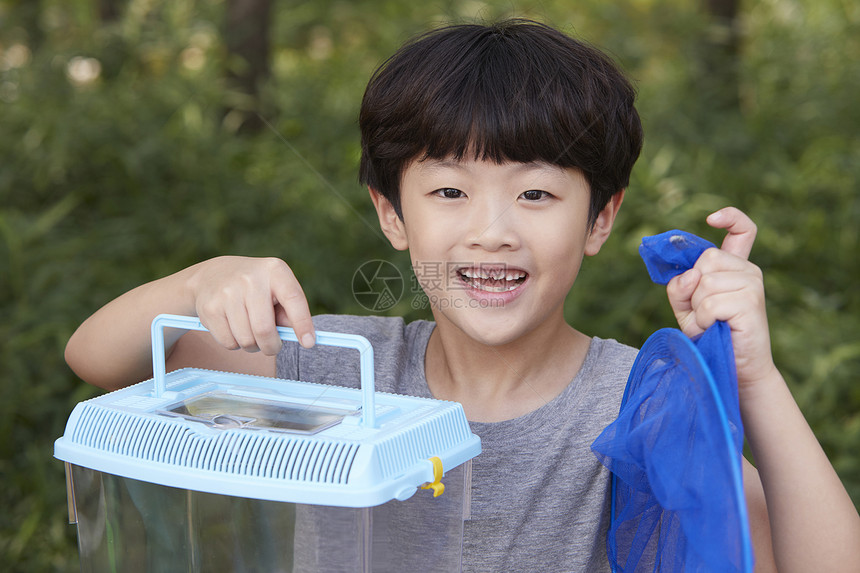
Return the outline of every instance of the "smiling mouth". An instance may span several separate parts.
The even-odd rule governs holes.
[[[523,283],[528,278],[528,273],[524,271],[516,269],[510,269],[503,267],[498,267],[494,268],[462,268],[457,270],[457,274],[462,281],[470,287],[479,290],[492,293],[501,293],[511,291],[515,289]]]

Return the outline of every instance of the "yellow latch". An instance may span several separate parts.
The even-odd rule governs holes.
[[[437,497],[444,493],[445,487],[441,481],[443,474],[443,465],[440,458],[435,456],[428,459],[433,464],[434,477],[434,481],[426,483],[420,486],[421,489],[433,489],[433,497]]]

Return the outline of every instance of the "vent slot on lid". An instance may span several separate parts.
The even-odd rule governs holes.
[[[76,441],[82,445],[105,452],[152,462],[219,472],[224,474],[320,483],[347,484],[350,469],[359,446],[357,443],[334,440],[322,440],[283,433],[247,433],[239,431],[229,431],[201,434],[188,427],[171,424],[168,417],[163,420],[151,419],[143,423],[137,415],[89,406],[83,413],[83,417],[91,418],[92,422],[84,425],[89,430],[76,434]]]

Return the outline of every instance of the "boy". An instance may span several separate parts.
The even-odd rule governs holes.
[[[168,370],[188,365],[337,384],[358,384],[357,366],[333,348],[312,348],[314,328],[363,334],[375,346],[377,389],[461,401],[484,452],[474,461],[471,517],[465,527],[464,569],[471,571],[606,571],[608,476],[588,447],[616,414],[635,350],[613,341],[590,338],[563,321],[562,302],[573,285],[583,256],[597,254],[610,232],[641,145],[642,135],[631,86],[602,53],[539,23],[512,21],[490,26],[456,26],[432,32],[401,48],[371,79],[361,107],[362,154],[360,178],[368,186],[383,231],[396,249],[409,250],[416,276],[431,301],[434,323],[377,317],[311,316],[301,287],[287,265],[280,260],[223,257],[204,262],[126,293],[91,316],[68,341],[67,362],[85,381],[110,389],[150,377],[149,323],[158,312],[197,315],[212,333],[188,333],[169,342]],[[722,248],[707,251],[693,269],[671,281],[667,293],[682,329],[691,337],[719,319],[731,325],[744,425],[761,474],[746,463],[745,478],[758,570],[836,571],[860,569],[860,517],[797,408],[771,358],[760,271],[746,260],[755,236],[755,225],[738,210],[728,207],[708,217],[709,225],[728,230]],[[304,348],[280,343],[275,324],[293,326]]]

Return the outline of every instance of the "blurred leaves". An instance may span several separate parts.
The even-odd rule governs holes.
[[[753,258],[765,271],[774,353],[797,398],[855,501],[860,501],[860,385],[860,299],[857,248],[860,217],[860,106],[860,8],[843,0],[772,0],[743,4],[737,23],[739,55],[733,69],[737,106],[714,107],[713,82],[700,81],[716,25],[694,3],[677,0],[466,2],[413,3],[376,0],[275,1],[271,26],[271,74],[255,100],[226,83],[227,69],[243,64],[227,57],[223,36],[224,0],[128,0],[104,3],[119,7],[105,20],[96,0],[0,1],[0,310],[0,507],[0,557],[15,571],[76,571],[75,529],[66,524],[63,467],[50,453],[74,404],[97,393],[70,374],[62,359],[65,341],[85,316],[124,291],[208,257],[226,253],[285,258],[302,281],[314,312],[364,312],[350,293],[353,272],[368,259],[392,260],[408,277],[410,262],[381,239],[371,203],[356,181],[359,152],[357,112],[365,84],[373,70],[406,39],[433,26],[454,21],[519,16],[541,19],[610,51],[638,86],[647,139],[615,230],[599,257],[587,260],[565,308],[569,321],[585,332],[639,346],[653,330],[673,323],[663,291],[650,283],[635,250],[642,236],[680,227],[720,242],[703,221],[708,212],[731,203],[747,211],[760,226]],[[259,115],[267,125],[255,134],[236,134],[240,121],[224,109]],[[405,297],[390,312],[412,318],[429,316]]]

